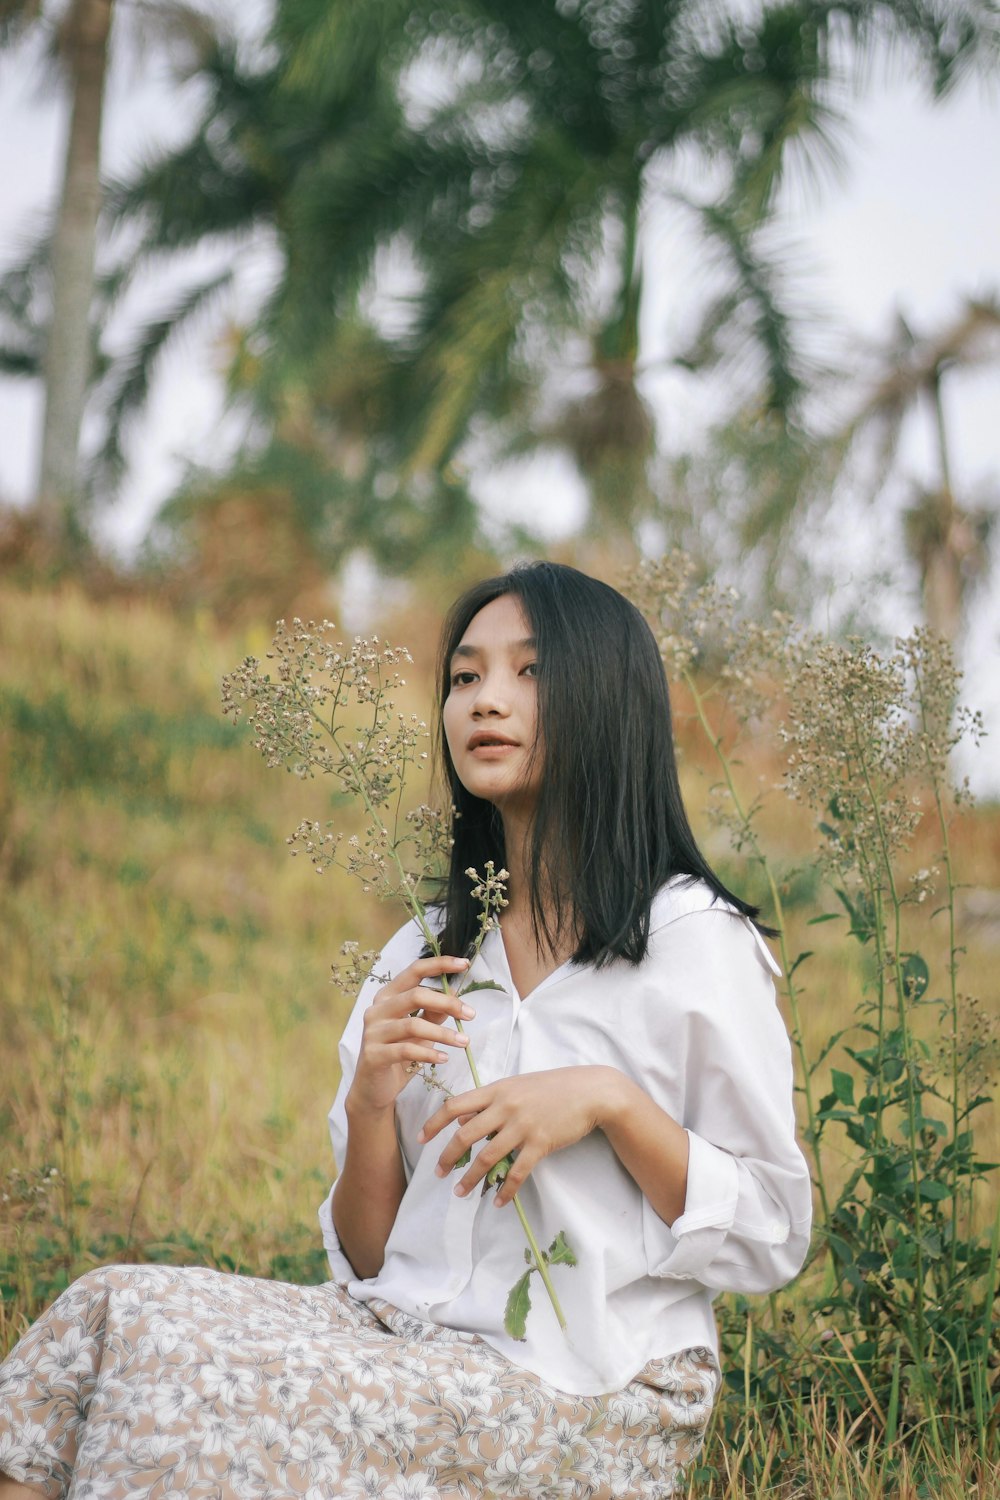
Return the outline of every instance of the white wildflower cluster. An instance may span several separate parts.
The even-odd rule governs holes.
[[[883,887],[894,858],[910,844],[922,812],[912,793],[915,742],[906,709],[906,688],[903,664],[898,656],[884,657],[856,639],[842,645],[816,638],[791,667],[787,684],[786,717],[778,732],[787,749],[785,787],[789,794],[822,814],[823,854],[842,874],[859,873],[868,888]]]
[[[981,729],[980,717],[955,704],[960,679],[948,644],[923,628],[897,641],[893,650],[883,655],[856,639],[840,645],[815,636],[802,638],[794,655],[788,654],[785,678],[785,722],[779,730],[788,750],[785,784],[789,793],[823,814],[824,851],[830,863],[844,875],[857,874],[869,889],[886,888],[895,861],[911,844],[931,799],[969,801],[968,785],[952,786],[947,763],[955,744],[967,734],[978,740]],[[905,899],[921,904],[933,890],[937,870],[926,869],[912,879]]]
[[[736,592],[699,579],[697,564],[680,551],[636,569],[626,582],[626,591],[651,622],[669,675],[686,684],[715,750],[730,763],[740,735],[767,716],[788,753],[781,790],[819,813],[823,858],[841,879],[856,879],[869,889],[884,888],[896,856],[909,847],[924,812],[927,789],[935,800],[969,801],[968,784],[951,785],[948,760],[959,739],[982,737],[982,717],[956,704],[960,677],[948,644],[928,630],[919,628],[884,655],[856,639],[841,644],[797,628],[788,616],[775,612],[765,624],[741,618]],[[768,789],[762,785],[753,797],[737,796],[728,773],[710,795],[710,816],[727,829],[737,849],[754,845],[753,823]],[[925,902],[937,871],[925,871],[912,880],[906,900]],[[711,698],[712,723],[705,711]]]
[[[344,839],[344,833],[333,830],[332,824],[322,825],[312,820],[303,820],[298,826],[293,834],[286,839],[293,857],[300,853],[307,854],[318,873],[322,873],[337,861],[337,853]]]
[[[13,1167],[7,1174],[0,1192],[0,1203],[4,1210],[4,1218],[13,1223],[26,1223],[50,1215],[49,1200],[52,1194],[61,1184],[61,1173],[56,1166],[45,1166],[26,1171]]]
[[[950,643],[926,628],[920,628],[896,642],[896,649],[903,662],[912,686],[911,693],[918,756],[933,787],[948,790],[958,804],[972,801],[967,778],[956,786],[950,783],[948,762],[951,752],[960,741],[967,739],[978,745],[985,733],[982,714],[958,703],[961,676]]]
[[[953,1051],[957,1049],[961,1058],[965,1092],[969,1098],[994,1093],[1000,1073],[1000,1019],[992,1006],[984,1004],[977,995],[959,994],[951,1029],[944,1018],[937,1034],[932,1060],[939,1077],[947,1078],[952,1066]]]
[[[742,617],[738,593],[710,581],[699,582],[699,569],[689,557],[678,550],[657,561],[646,562],[625,581],[625,590],[650,622],[669,677],[683,684],[719,763],[723,778],[709,789],[708,816],[716,826],[724,829],[735,850],[763,862],[754,822],[774,784],[762,778],[750,797],[735,786],[732,771],[739,741],[759,733],[762,720],[772,716],[781,698],[782,673],[795,652],[795,634],[790,618],[775,611],[766,625]]]
[[[626,591],[652,622],[660,652],[670,677],[681,678],[697,667],[720,634],[729,636],[732,616],[737,602],[735,592],[724,591],[711,584],[699,584],[697,564],[686,553],[675,551],[657,560],[644,562],[626,582]]]
[[[427,738],[427,726],[415,716],[396,712],[392,695],[406,683],[396,667],[412,660],[408,650],[358,636],[348,645],[334,637],[335,627],[327,620],[318,625],[294,619],[289,627],[281,620],[266,661],[275,663],[272,670],[252,656],[223,679],[223,711],[237,719],[249,704],[248,723],[254,733],[254,743],[270,767],[282,766],[301,777],[332,773],[351,794],[364,788],[365,800],[383,807],[396,791],[408,765],[427,757],[420,743]],[[347,717],[360,711],[360,722],[348,725]]]
[[[332,966],[332,980],[344,993],[352,996],[356,995],[369,977],[373,975],[374,966],[378,956],[377,950],[363,949],[357,941],[347,941],[342,944],[340,951],[341,962]],[[384,983],[380,976],[376,976]]]
[[[917,870],[910,878],[906,897],[912,904],[923,905],[935,892],[940,871],[937,865]]]
[[[403,842],[411,846],[415,864],[421,874],[432,876],[447,865],[454,842],[452,834],[452,822],[457,813],[452,808],[448,812],[422,803],[406,814],[405,821],[408,826]]]
[[[407,905],[419,879],[440,873],[448,826],[445,816],[423,807],[399,822],[400,796],[409,771],[427,762],[428,725],[416,715],[398,711],[393,697],[406,683],[398,668],[413,659],[405,648],[393,647],[377,638],[356,637],[348,645],[336,638],[333,623],[293,620],[290,626],[281,621],[264,663],[251,656],[223,679],[223,711],[237,720],[245,711],[255,744],[269,766],[282,767],[299,777],[332,776],[341,792],[360,802],[369,819],[362,838],[346,836],[331,823],[305,819],[287,841],[293,854],[306,854],[319,874],[336,863],[384,898],[401,898]]]
[[[710,581],[699,582],[698,568],[691,558],[678,550],[658,560],[645,562],[625,581],[625,591],[650,621],[669,678],[690,683],[692,674],[708,671],[716,678],[728,710],[742,725],[763,715],[774,702],[776,683],[795,637],[791,617],[775,611],[767,624],[745,619],[740,612],[740,596],[736,590]]]
[[[472,897],[479,905],[480,911],[479,922],[480,930],[476,945],[477,951],[486,933],[499,927],[499,912],[508,906],[506,895],[506,883],[509,879],[509,873],[505,868],[495,872],[494,862],[490,860],[485,863],[483,875],[471,867],[464,872],[473,883]]]

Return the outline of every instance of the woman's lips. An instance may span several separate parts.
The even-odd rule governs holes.
[[[488,760],[505,758],[507,754],[520,748],[519,744],[498,731],[481,728],[471,734],[467,742],[467,751],[474,757]]]
[[[517,750],[518,746],[512,742],[487,741],[476,744],[469,747],[469,753],[480,758],[489,758],[500,757],[510,752]]]

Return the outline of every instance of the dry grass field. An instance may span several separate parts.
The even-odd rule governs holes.
[[[265,769],[243,732],[219,713],[219,677],[248,653],[266,649],[268,633],[221,634],[208,620],[176,620],[150,600],[97,604],[70,589],[30,592],[0,591],[0,1283],[0,1348],[6,1348],[52,1295],[87,1266],[113,1260],[196,1262],[294,1280],[324,1279],[314,1212],[334,1170],[324,1120],[337,1084],[337,1039],[350,1003],[330,982],[330,969],[345,938],[375,947],[399,922],[342,875],[317,876],[304,859],[290,859],[284,840],[304,816],[354,819],[353,809],[335,807],[328,787]],[[937,1474],[908,1467],[905,1451],[831,1425],[803,1402],[793,1435],[748,1412],[742,1432],[762,1457],[752,1482],[731,1449],[710,1448],[711,1480],[694,1481],[698,1496],[955,1497],[996,1495],[988,1455],[965,1448],[942,1456]],[[835,906],[810,861],[810,818],[778,797],[771,799],[761,826],[779,868],[787,869],[789,951],[817,950],[802,971],[803,1032],[813,1056],[832,1032],[850,1024],[862,981],[863,952],[835,922],[807,928],[808,919]],[[1000,940],[1000,807],[963,812],[951,831],[963,898],[963,1012],[995,1017]],[[680,698],[678,728],[692,819],[731,884],[754,895],[753,878],[705,818],[713,772]],[[920,906],[918,940],[938,985],[947,963],[947,932]],[[752,784],[777,779],[773,745],[746,746],[738,772]],[[395,622],[392,631],[430,662],[434,651],[426,617]],[[1000,1161],[1000,1123],[992,1107],[976,1116],[980,1155]],[[935,833],[929,821],[912,854],[914,867],[935,864]],[[409,688],[415,707],[429,708],[429,676],[418,660]],[[849,1158],[831,1135],[827,1164],[833,1182],[848,1170]],[[776,1477],[789,1441],[800,1446],[794,1479]],[[932,1049],[939,1042],[937,1013],[929,1008],[917,1022]],[[986,1226],[997,1196],[984,1186],[976,1209]]]

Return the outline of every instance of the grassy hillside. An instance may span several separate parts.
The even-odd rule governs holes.
[[[226,636],[208,621],[177,620],[149,600],[98,604],[71,590],[29,592],[6,587],[0,591],[0,1180],[5,1199],[0,1220],[1,1350],[55,1291],[91,1263],[117,1259],[194,1261],[296,1279],[325,1278],[314,1213],[333,1173],[325,1119],[338,1080],[337,1039],[351,1002],[330,984],[330,967],[347,937],[375,947],[400,921],[349,881],[290,858],[284,841],[301,819],[333,812],[329,788],[265,769],[244,731],[223,719],[219,707],[219,678],[247,653],[266,650],[270,632]],[[811,860],[811,818],[779,797],[771,801],[762,827],[780,870],[785,870],[789,951],[817,950],[803,972],[803,1028],[811,1055],[852,1019],[867,956],[838,923],[806,924],[835,905]],[[731,885],[755,897],[754,876],[706,814],[717,775],[682,694],[676,704],[686,792],[699,836]],[[994,1027],[998,927],[981,899],[966,904],[963,1004],[969,1026]],[[1000,809],[965,812],[952,827],[959,877],[984,892],[1000,888]],[[911,917],[935,985],[943,984],[948,933],[925,907]],[[746,746],[737,772],[751,788],[774,783],[780,771],[767,739]],[[432,657],[434,622],[419,613],[394,624],[394,634]],[[1000,1160],[996,1112],[979,1112],[980,1155]],[[827,1165],[833,1183],[850,1168],[842,1137],[830,1136]],[[913,868],[936,861],[935,833],[929,822],[909,860]],[[882,1494],[874,1479],[852,1477],[847,1468],[838,1494]],[[426,710],[431,688],[418,663],[411,676],[412,706]],[[937,1013],[929,1009],[917,1022],[930,1048],[936,1046]],[[834,1049],[816,1077],[821,1092],[842,1055]],[[984,1223],[992,1194],[982,1191],[977,1212]],[[954,1493],[969,1493],[968,1469]],[[335,808],[343,827],[351,809]]]
[[[324,1118],[337,1083],[337,1038],[349,1003],[330,983],[330,965],[347,936],[387,935],[397,919],[356,890],[290,858],[283,840],[305,814],[324,815],[327,790],[266,769],[246,739],[219,712],[220,674],[268,640],[218,639],[207,626],[179,624],[151,604],[96,605],[73,593],[7,593],[0,598],[0,948],[4,954],[0,1025],[0,1175],[11,1201],[0,1231],[7,1295],[18,1284],[18,1315],[88,1260],[129,1255],[210,1260],[289,1275],[322,1275],[313,1215],[332,1171]]]

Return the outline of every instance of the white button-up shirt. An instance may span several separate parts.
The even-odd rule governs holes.
[[[719,901],[703,883],[669,882],[654,900],[649,954],[638,967],[619,959],[603,969],[566,962],[521,1000],[513,984],[500,931],[489,933],[470,977],[500,984],[469,997],[478,1014],[466,1023],[483,1083],[518,1074],[579,1065],[617,1066],[689,1132],[690,1150],[684,1213],[669,1226],[657,1215],[600,1130],[540,1161],[518,1196],[542,1248],[563,1230],[579,1264],[550,1271],[569,1325],[562,1333],[537,1273],[532,1277],[526,1341],[514,1341],[502,1326],[508,1291],[525,1270],[525,1239],[513,1206],[495,1209],[492,1192],[455,1196],[457,1176],[441,1179],[433,1172],[448,1135],[420,1146],[416,1133],[444,1099],[417,1074],[396,1099],[397,1130],[407,1183],[378,1275],[358,1280],[340,1248],[327,1198],[319,1216],[334,1278],[359,1300],[382,1299],[419,1318],[474,1332],[511,1359],[567,1393],[592,1394],[619,1390],[650,1360],[697,1344],[718,1348],[711,1301],[717,1291],[768,1292],[794,1277],[809,1247],[811,1180],[794,1135],[790,1044],[776,1005],[772,975],[780,971],[751,923]],[[424,941],[412,921],[390,940],[358,998],[339,1047],[343,1078],[329,1118],[335,1156],[342,1161],[347,1135],[345,1103],[361,1044],[363,1013],[387,975],[396,975],[420,955]],[[464,1053],[446,1048],[450,1056],[435,1072],[454,1094],[473,1087]]]

